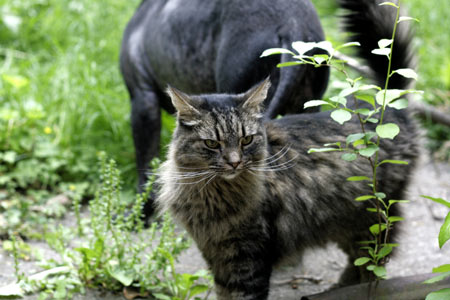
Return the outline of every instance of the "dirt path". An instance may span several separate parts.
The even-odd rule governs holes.
[[[398,252],[387,266],[389,278],[431,272],[432,268],[445,263],[450,263],[450,245],[443,246],[443,250],[439,250],[437,238],[440,226],[447,212],[445,208],[429,200],[421,198],[420,195],[439,197],[450,200],[450,165],[426,162],[418,171],[410,188],[410,195],[411,203],[402,205],[406,220],[402,223]],[[306,252],[302,263],[276,270],[272,278],[270,299],[297,300],[305,295],[317,293],[325,290],[336,282],[345,265],[346,257],[335,245],[330,245],[325,249],[312,249]],[[193,273],[198,270],[207,267],[194,244],[189,250],[182,254],[177,265],[177,271]],[[0,249],[0,287],[14,281],[13,259],[5,252]],[[74,299],[104,299],[113,300],[124,299],[121,295],[101,294],[95,291],[87,291],[86,295],[78,295]],[[27,274],[36,273],[40,269],[32,262],[21,262],[21,267]],[[44,253],[51,255],[43,243],[31,243],[44,249]],[[304,277],[304,281],[300,279],[293,284],[288,282],[295,276]],[[24,299],[37,299],[37,296],[28,296]]]

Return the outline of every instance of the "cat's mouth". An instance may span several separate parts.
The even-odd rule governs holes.
[[[231,171],[224,173],[221,175],[224,179],[228,180],[232,180],[236,178],[241,172],[241,170],[235,170]]]
[[[243,169],[244,168],[231,168],[229,169],[225,169],[225,170],[221,175],[221,177],[227,180],[231,180],[234,179],[242,173]]]

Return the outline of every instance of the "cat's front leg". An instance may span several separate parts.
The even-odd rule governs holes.
[[[269,261],[248,256],[248,259],[240,259],[230,263],[227,265],[216,264],[212,269],[214,276],[215,285],[217,297],[218,300],[263,300],[268,298],[272,267]]]

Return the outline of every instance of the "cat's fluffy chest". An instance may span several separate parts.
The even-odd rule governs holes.
[[[219,177],[211,178],[206,177],[202,180],[200,179],[182,182],[174,179],[174,174],[178,174],[179,170],[172,160],[169,160],[161,166],[161,181],[165,182],[160,192],[160,203],[164,206],[163,210],[170,210],[176,217],[192,234],[196,235],[207,234],[218,238],[231,230],[231,227],[236,226],[248,219],[248,212],[252,211],[257,214],[261,209],[266,188],[263,179],[257,175],[245,172],[231,179]]]

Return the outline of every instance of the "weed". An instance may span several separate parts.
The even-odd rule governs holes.
[[[25,278],[19,273],[18,262],[19,256],[14,236],[12,236],[12,251],[16,260],[16,274],[24,290],[31,291],[41,290],[41,299],[70,299],[74,293],[83,292],[85,287],[103,289],[115,292],[132,289],[143,295],[149,294],[158,299],[190,299],[210,289],[210,277],[206,271],[200,271],[195,274],[178,274],[175,269],[175,261],[179,254],[190,245],[183,231],[178,233],[168,214],[163,216],[161,224],[155,222],[148,228],[144,228],[141,216],[142,207],[152,188],[152,181],[147,185],[144,193],[139,195],[130,213],[126,214],[127,202],[122,201],[120,191],[120,175],[114,160],[108,160],[104,153],[99,153],[101,181],[94,198],[89,205],[89,219],[83,219],[77,205],[76,221],[77,225],[76,230],[60,225],[55,229],[45,233],[45,238],[49,246],[60,256],[50,260],[42,260],[40,264],[47,270],[62,270],[55,276],[50,276],[36,281]],[[153,161],[154,168],[159,162]]]

